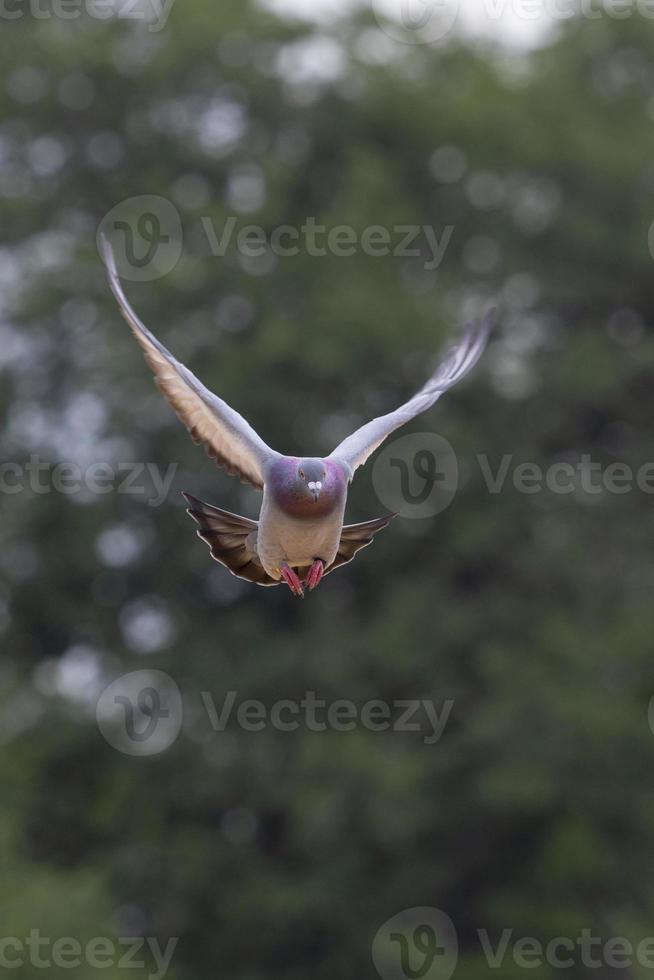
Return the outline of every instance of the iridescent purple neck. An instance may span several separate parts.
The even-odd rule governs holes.
[[[276,505],[288,515],[299,518],[316,518],[325,516],[333,512],[344,500],[347,487],[347,481],[342,467],[330,460],[320,460],[324,468],[324,478],[318,500],[314,500],[305,483],[299,475],[302,460],[297,457],[282,457],[272,465],[267,481],[267,486]]]

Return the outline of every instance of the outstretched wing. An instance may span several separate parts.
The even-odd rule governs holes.
[[[325,570],[325,575],[353,559],[358,551],[372,543],[375,534],[386,527],[397,514],[390,514],[385,517],[354,525],[347,525],[342,528],[341,537],[336,557],[330,566]]]
[[[358,467],[364,464],[368,458],[392,432],[432,406],[442,394],[463,378],[475,365],[485,349],[494,321],[495,311],[491,309],[480,323],[471,323],[467,325],[462,339],[449,353],[429,380],[415,396],[391,413],[378,417],[361,427],[339,444],[328,458],[346,465],[350,471],[350,478]]]
[[[119,279],[112,249],[107,239],[103,238],[104,260],[108,270],[110,286],[125,319],[142,349],[160,390],[189,432],[195,442],[204,444],[208,455],[229,472],[260,489],[263,485],[266,464],[279,456],[258,435],[246,420],[221,399],[209,391],[184,365],[177,361],[138,318],[126,298]]]

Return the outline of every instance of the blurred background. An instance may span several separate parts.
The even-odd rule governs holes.
[[[0,16],[0,343],[2,426],[0,561],[2,864],[0,952],[16,977],[42,977],[29,935],[73,940],[48,968],[52,977],[123,977],[129,968],[106,950],[131,936],[148,939],[128,976],[293,980],[497,975],[480,938],[486,930],[494,950],[509,929],[501,977],[650,976],[654,958],[621,962],[596,945],[594,966],[577,943],[582,933],[639,944],[654,935],[652,736],[647,711],[654,688],[651,543],[654,440],[652,241],[654,32],[646,6],[587,8],[571,18],[489,4],[394,14],[391,5],[178,0],[171,6],[17,2]],[[400,435],[437,433],[449,440],[458,460],[458,489],[448,506],[426,519],[408,513],[301,604],[285,589],[261,589],[235,579],[211,560],[183,508],[182,488],[227,509],[256,517],[259,496],[213,466],[164,404],[108,290],[95,232],[111,213],[130,300],[163,342],[282,452],[325,454],[358,423],[396,406],[421,383],[443,343],[468,319],[496,303],[501,315],[490,347],[473,376]],[[421,713],[421,731],[299,726],[212,724],[229,691],[270,711],[281,699],[367,702],[429,701],[446,723],[435,742]],[[302,239],[294,256],[230,246],[218,256],[207,229],[302,227],[308,220],[355,229],[423,228],[409,253],[310,254]],[[433,913],[406,913],[405,943],[382,934],[388,919],[421,906],[441,910],[453,923],[459,951],[429,962],[414,931]],[[112,682],[134,704],[133,726],[142,732],[162,714],[154,694],[175,697],[158,742],[120,740],[119,721],[95,709]],[[353,484],[347,517],[353,522],[385,514],[370,462]],[[549,955],[525,966],[512,945],[522,937],[573,943],[566,968]],[[162,265],[128,260],[129,241],[141,259],[164,242]],[[523,486],[524,463],[557,477]],[[435,265],[425,226],[445,245]],[[93,960],[86,945],[101,938],[109,945]],[[155,960],[175,940],[166,970]],[[171,476],[159,493],[152,475]]]

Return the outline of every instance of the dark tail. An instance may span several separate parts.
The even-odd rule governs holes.
[[[326,571],[327,573],[342,565],[351,561],[359,550],[369,545],[377,532],[387,527],[391,520],[395,518],[398,514],[390,514],[385,517],[354,525],[343,526],[338,550],[335,560]]]
[[[257,522],[212,506],[184,492],[183,495],[189,505],[187,512],[199,524],[198,536],[209,545],[211,556],[238,577],[263,586],[269,586],[281,584],[268,575],[259,561],[256,546],[258,527]]]

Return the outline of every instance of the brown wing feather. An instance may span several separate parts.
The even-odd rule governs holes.
[[[186,510],[199,526],[198,536],[208,544],[213,558],[238,577],[263,586],[272,586],[280,584],[266,573],[257,556],[256,548],[257,522],[225,511],[203,502],[187,493],[183,493],[190,507]]]

